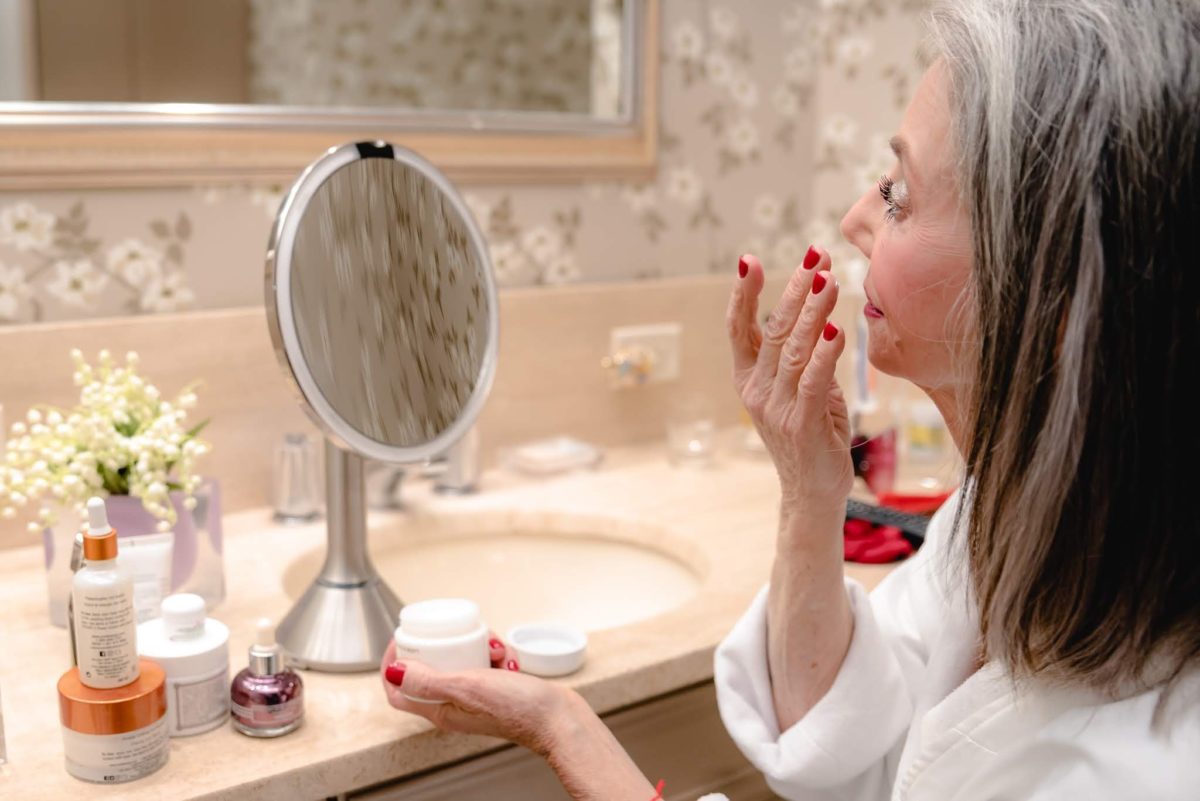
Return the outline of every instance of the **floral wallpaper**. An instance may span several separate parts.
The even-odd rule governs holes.
[[[639,184],[460,186],[489,240],[498,281],[505,286],[659,278],[673,275],[732,272],[740,252],[758,253],[771,270],[791,270],[813,241],[830,248],[849,288],[859,282],[866,263],[840,241],[836,224],[849,205],[890,167],[888,140],[928,59],[920,46],[921,16],[927,0],[757,0],[753,3],[662,0],[659,170],[655,181]],[[283,193],[283,186],[231,186],[193,188],[0,194],[0,322],[21,322],[261,304],[262,270],[270,224]]]
[[[611,45],[619,43],[620,3],[612,0],[599,4],[553,0],[371,0],[331,3],[308,0],[249,0],[250,102],[287,105],[396,106],[439,109],[513,109],[584,112],[592,111],[593,40],[599,53],[611,53]]]

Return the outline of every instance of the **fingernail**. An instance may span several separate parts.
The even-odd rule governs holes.
[[[404,664],[400,663],[393,663],[386,668],[385,673],[386,680],[397,687],[402,685],[406,669]]]
[[[812,290],[813,294],[816,294],[820,293],[826,284],[826,279],[820,272],[814,275]]]
[[[744,279],[748,273],[748,264],[745,258],[743,257],[739,259],[738,267],[739,277]]]
[[[811,269],[816,266],[820,259],[820,255],[814,246],[810,246],[805,256],[803,263],[803,267],[806,269]]]
[[[500,640],[496,639],[490,639],[489,642],[489,647],[493,650],[504,650],[504,645]]]
[[[832,341],[836,336],[838,332],[837,326],[830,322],[827,322],[823,331],[823,338],[827,341]]]
[[[516,660],[510,660],[505,664],[506,669],[515,672],[519,671],[519,666]]]

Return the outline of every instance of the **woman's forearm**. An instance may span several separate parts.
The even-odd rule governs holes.
[[[655,790],[604,723],[578,694],[573,693],[564,713],[556,715],[553,724],[555,729],[546,758],[570,796],[577,801],[649,801],[655,794]]]
[[[842,503],[786,507],[781,517],[779,536],[768,596],[768,658],[774,706],[780,730],[785,730],[797,722],[822,698],[832,685],[847,652],[853,630],[853,619],[843,582],[843,528],[846,504]]]

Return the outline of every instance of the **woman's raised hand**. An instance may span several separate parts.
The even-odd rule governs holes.
[[[840,289],[829,271],[830,259],[827,252],[811,247],[802,266],[796,269],[763,330],[757,322],[758,302],[765,281],[762,263],[752,254],[742,257],[726,319],[733,352],[735,386],[769,451],[780,477],[785,512],[843,503],[852,488],[854,475],[850,454],[850,424],[845,398],[834,376],[835,363],[845,347],[845,333],[829,321]]]

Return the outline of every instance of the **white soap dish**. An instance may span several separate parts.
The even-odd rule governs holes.
[[[584,663],[588,636],[581,630],[565,624],[545,622],[518,625],[509,631],[506,645],[514,652],[521,672],[544,677],[555,677],[567,675],[580,669]]]
[[[527,473],[542,475],[564,472],[568,470],[594,466],[601,460],[601,451],[594,446],[576,439],[563,436],[533,442],[513,448],[509,453],[505,462],[511,467]]]

